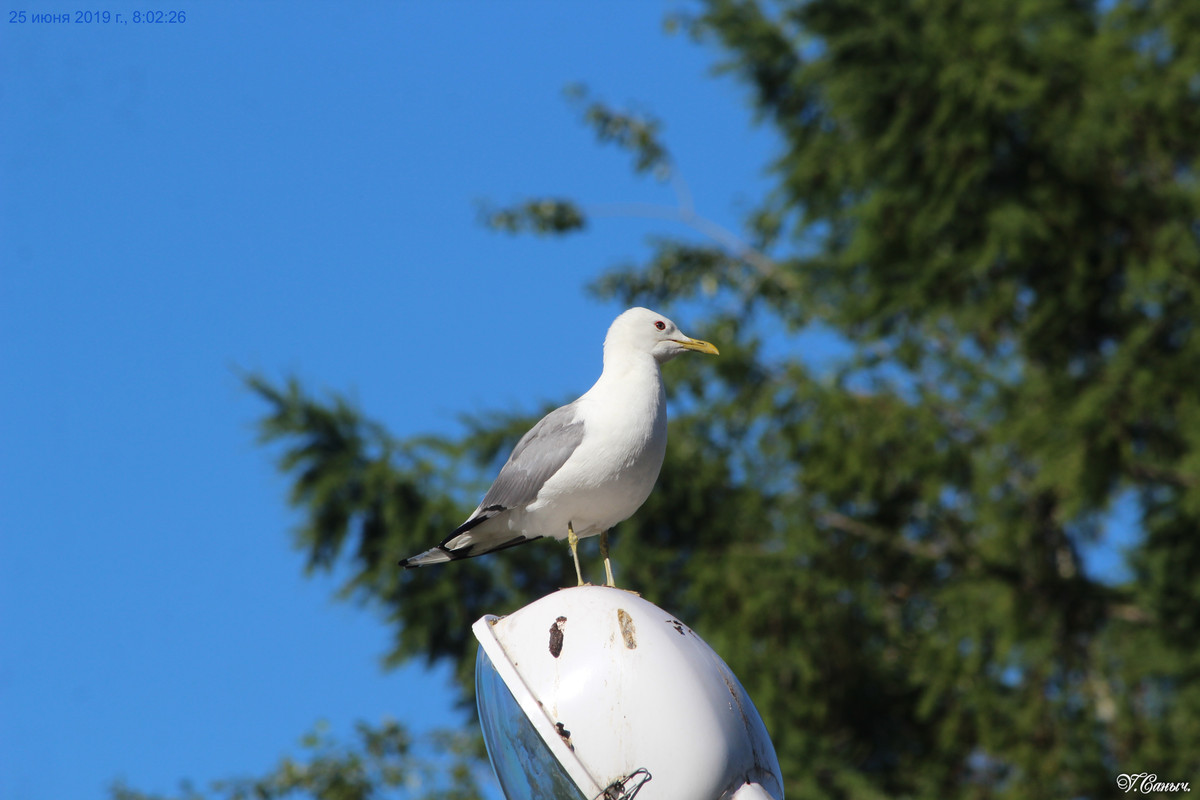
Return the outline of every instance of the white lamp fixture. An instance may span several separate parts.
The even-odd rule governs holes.
[[[508,800],[759,800],[784,800],[778,761],[764,725],[743,687],[720,657],[689,628],[664,610],[629,592],[606,587],[584,586],[555,592],[505,617],[484,616],[472,629],[481,646],[476,665],[477,699],[487,750]]]

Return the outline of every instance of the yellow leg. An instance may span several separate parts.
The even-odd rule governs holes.
[[[577,552],[578,542],[578,538],[574,531],[570,522],[568,522],[568,542],[574,561],[579,586],[583,586],[584,582],[582,576]]]
[[[608,550],[608,535],[607,530],[600,533],[600,549],[604,560],[607,582],[607,586],[615,588],[615,585]]]

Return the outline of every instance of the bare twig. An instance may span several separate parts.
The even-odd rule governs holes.
[[[690,194],[681,195],[677,194],[681,203],[677,206],[635,202],[595,204],[586,206],[589,215],[602,216],[636,217],[669,220],[684,224],[713,241],[734,257],[748,264],[755,269],[763,281],[772,281],[789,289],[797,288],[796,281],[771,258],[755,248],[729,229],[695,212],[692,207]]]

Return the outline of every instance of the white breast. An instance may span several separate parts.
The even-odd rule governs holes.
[[[580,538],[598,534],[631,516],[644,502],[655,485],[665,455],[667,439],[665,396],[657,363],[649,356],[617,374],[606,373],[578,403],[585,426],[584,439],[562,468],[544,484],[536,499],[511,524],[545,536],[566,539],[568,521]]]

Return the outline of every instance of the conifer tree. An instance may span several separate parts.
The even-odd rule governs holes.
[[[680,208],[697,235],[656,241],[646,263],[610,272],[593,287],[598,296],[663,308],[686,304],[698,330],[721,344],[722,358],[677,365],[671,445],[657,488],[642,510],[614,532],[622,579],[686,620],[729,661],[761,711],[778,750],[789,798],[1095,798],[1113,795],[1119,773],[1154,772],[1169,780],[1200,780],[1200,373],[1200,4],[1186,0],[1016,0],[974,4],[955,0],[708,0],[672,23],[718,51],[723,69],[747,88],[760,123],[776,128],[784,145],[769,169],[775,186],[734,233]],[[298,536],[314,568],[353,562],[352,592],[390,612],[397,661],[415,657],[453,665],[469,704],[474,650],[469,624],[486,611],[511,610],[564,584],[562,549],[532,545],[438,570],[398,571],[396,561],[452,530],[474,503],[461,478],[492,470],[533,418],[498,411],[477,416],[466,436],[455,440],[390,434],[357,409],[255,376],[250,384],[271,406],[261,429],[294,482],[292,501],[306,512]],[[585,118],[602,140],[628,149],[651,180],[677,171],[655,122],[581,97]],[[585,203],[537,199],[486,215],[496,228],[566,235],[588,224]],[[1119,501],[1137,505],[1139,534],[1122,574],[1099,574],[1081,558]],[[812,325],[836,332],[849,355],[832,367],[816,368],[796,342]]]

